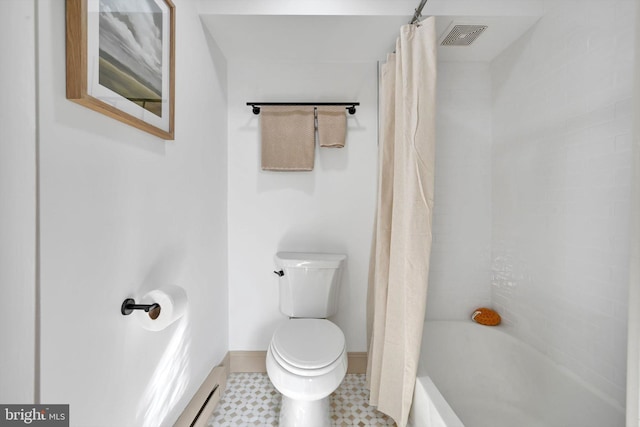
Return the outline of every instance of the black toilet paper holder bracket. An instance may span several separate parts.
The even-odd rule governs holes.
[[[161,310],[161,306],[157,303],[149,304],[136,304],[134,299],[130,298],[126,298],[123,302],[121,306],[121,315],[130,315],[135,310],[143,310],[148,313],[151,319],[156,319],[159,315]]]

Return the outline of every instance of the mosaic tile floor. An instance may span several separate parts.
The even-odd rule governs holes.
[[[269,426],[278,426],[280,394],[275,390],[266,373],[233,373],[228,377],[227,388],[216,410],[208,423],[208,427]],[[331,415],[334,427],[351,426],[393,426],[396,424],[391,419],[368,405],[368,391],[365,385],[365,375],[357,374],[347,374],[339,389],[331,395]]]

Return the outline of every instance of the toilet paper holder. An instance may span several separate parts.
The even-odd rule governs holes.
[[[148,304],[136,304],[134,299],[130,298],[126,298],[123,302],[121,306],[121,315],[129,315],[135,310],[143,310],[147,312],[150,318],[155,320],[159,316],[161,311],[161,307],[158,303]]]

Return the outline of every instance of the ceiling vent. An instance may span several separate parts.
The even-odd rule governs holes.
[[[482,34],[487,27],[486,25],[465,25],[452,23],[449,27],[448,31],[444,31],[446,35],[441,39],[441,46],[469,46]]]

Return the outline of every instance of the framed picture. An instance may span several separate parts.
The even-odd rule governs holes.
[[[66,95],[68,99],[94,110],[167,140],[174,140],[175,30],[175,7],[171,0],[66,0]]]

